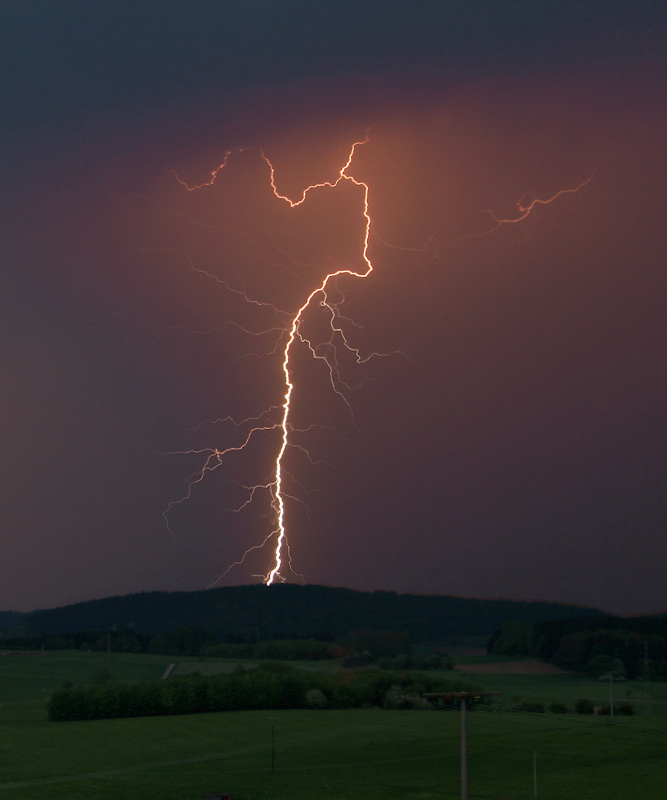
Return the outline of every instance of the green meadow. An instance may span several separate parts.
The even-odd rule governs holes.
[[[85,683],[96,680],[107,665],[104,653],[57,652],[0,656],[0,797],[21,800],[119,800],[194,800],[214,791],[230,791],[236,800],[300,800],[325,797],[334,800],[394,800],[459,797],[460,714],[456,711],[385,711],[377,709],[244,712],[61,723],[47,722],[43,708],[51,691],[66,682]],[[533,765],[536,760],[538,797],[547,800],[626,800],[631,797],[666,798],[667,765],[667,685],[653,684],[651,708],[642,705],[642,684],[618,683],[617,702],[632,701],[638,710],[634,716],[610,718],[562,714],[503,711],[512,699],[571,703],[584,696],[601,703],[608,700],[609,686],[570,675],[488,675],[474,675],[486,688],[505,692],[501,701],[489,710],[479,708],[468,714],[469,796],[494,800],[528,800],[535,797]],[[111,667],[115,680],[159,679],[170,661],[169,657],[112,654]]]
[[[478,664],[499,665],[521,661],[520,657],[480,656],[454,660],[456,669],[462,676],[482,684],[488,691],[499,691],[503,693],[501,704],[511,705],[520,702],[541,702],[547,705],[557,702],[572,708],[578,699],[587,697],[597,705],[610,704],[610,689],[613,694],[614,704],[629,703],[637,714],[667,714],[667,682],[651,682],[647,685],[643,680],[614,680],[611,688],[608,680],[596,680],[575,673],[547,674],[504,674],[500,672],[480,672],[474,669]],[[469,664],[474,668],[466,669]]]

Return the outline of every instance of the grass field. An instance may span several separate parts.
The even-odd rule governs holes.
[[[503,693],[502,704],[513,705],[522,701],[533,702],[541,702],[547,705],[556,702],[573,708],[578,699],[587,697],[597,705],[610,704],[610,682],[594,680],[572,673],[548,675],[530,674],[514,674],[467,672],[462,665],[457,671],[461,674],[483,685],[488,691],[499,691]],[[638,714],[661,715],[667,725],[667,706],[667,683],[651,683],[648,689],[643,681],[615,681],[612,688],[615,707],[621,703],[630,703]]]
[[[67,680],[86,683],[105,663],[103,654],[67,653],[0,656],[0,797],[21,800],[140,800],[193,800],[215,790],[232,792],[237,800],[304,800],[314,798],[337,800],[396,800],[459,797],[459,712],[381,711],[377,710],[240,712],[189,716],[61,723],[48,723],[43,708],[49,692]],[[533,797],[533,752],[537,759],[538,796],[543,800],[627,800],[634,797],[667,799],[667,715],[656,702],[652,713],[614,719],[573,715],[488,712],[480,710],[468,714],[469,797],[493,800],[528,800]],[[608,698],[608,686],[570,676],[492,674],[482,678],[487,688],[547,703],[572,697]],[[113,655],[113,675],[120,679],[159,678],[169,662],[169,657]],[[653,686],[655,699],[664,698],[663,684]],[[272,771],[272,728],[274,736]]]

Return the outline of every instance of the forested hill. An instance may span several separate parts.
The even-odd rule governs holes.
[[[26,615],[19,612],[9,611],[5,612],[0,612],[0,632],[10,631],[20,629],[23,620]]]
[[[13,632],[25,635],[55,634],[94,630],[123,630],[129,628],[139,633],[150,635],[188,626],[205,628],[222,637],[236,636],[264,638],[291,636],[319,636],[344,637],[352,630],[408,631],[413,641],[439,640],[453,636],[489,636],[507,619],[518,619],[528,622],[597,615],[599,611],[556,603],[469,599],[446,596],[430,596],[381,592],[367,592],[313,585],[284,584],[269,586],[259,584],[188,592],[149,592],[89,601],[54,609],[36,611],[22,615],[19,628],[15,624]]]

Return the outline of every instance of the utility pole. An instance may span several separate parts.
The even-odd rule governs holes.
[[[274,773],[275,769],[275,723],[278,719],[274,717],[270,717],[268,718],[271,723],[271,773]]]
[[[645,680],[646,684],[647,706],[647,711],[650,715],[652,710],[651,705],[650,678],[650,665],[648,653],[648,641],[644,641],[644,652]]]
[[[460,779],[461,787],[461,796],[462,800],[467,800],[468,796],[467,753],[467,733],[466,710],[466,697],[461,697],[461,752],[460,759],[461,775]]]
[[[109,631],[107,634],[107,644],[105,662],[107,677],[110,680],[112,676],[111,667],[111,636]]]
[[[467,723],[466,719],[467,699],[474,700],[493,695],[501,695],[501,692],[445,692],[443,693],[426,693],[422,696],[427,699],[456,700],[460,700],[461,718],[461,800],[468,800],[467,750]]]

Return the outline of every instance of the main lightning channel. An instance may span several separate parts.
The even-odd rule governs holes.
[[[281,444],[276,460],[274,498],[277,515],[277,537],[274,555],[274,566],[265,578],[265,584],[270,585],[281,578],[280,571],[283,561],[283,551],[286,541],[285,516],[285,505],[283,491],[283,459],[289,443],[289,417],[294,386],[291,379],[290,368],[290,356],[295,340],[299,338],[299,328],[304,314],[315,297],[320,294],[325,295],[327,286],[332,279],[345,274],[361,278],[367,277],[374,269],[368,253],[371,223],[368,207],[369,185],[348,174],[357,147],[361,146],[369,140],[367,138],[353,143],[346,162],[339,172],[336,180],[311,185],[304,189],[300,198],[295,201],[278,191],[275,181],[275,171],[273,165],[263,152],[261,154],[270,169],[270,181],[274,195],[294,208],[305,202],[309,193],[315,189],[334,188],[344,181],[349,182],[362,189],[363,195],[363,215],[365,223],[362,257],[366,269],[358,272],[351,269],[340,269],[327,274],[319,286],[313,290],[294,316],[284,351],[282,367],[285,378],[286,392],[284,396],[282,419],[280,425],[282,433]]]

